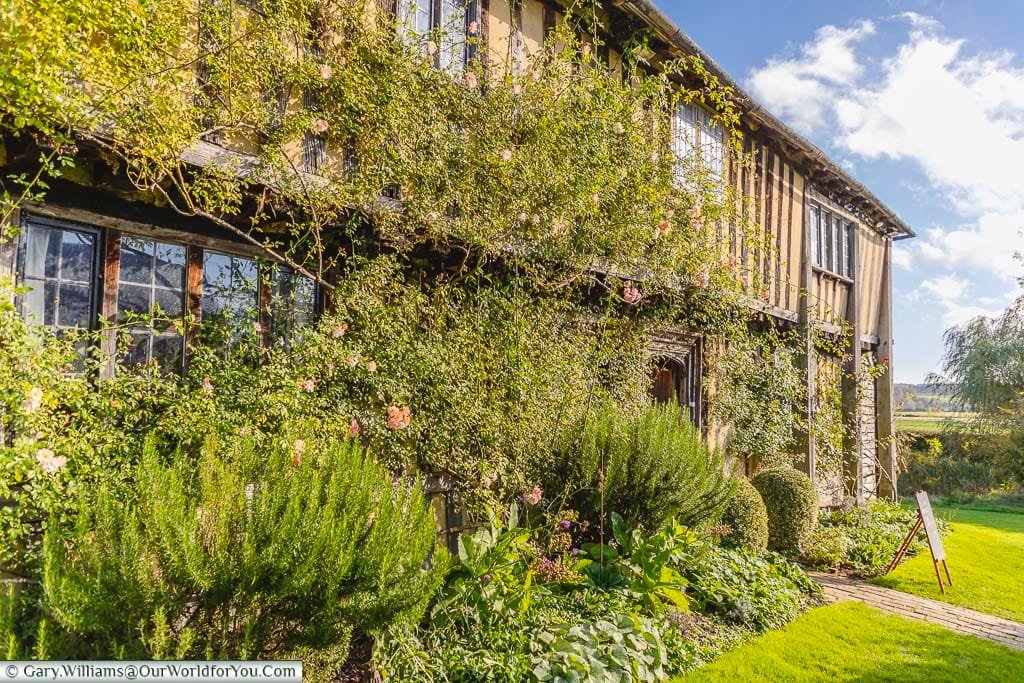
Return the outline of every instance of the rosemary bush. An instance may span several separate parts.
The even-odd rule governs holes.
[[[734,482],[726,473],[720,454],[709,450],[681,406],[647,404],[634,414],[625,414],[613,404],[606,403],[598,407],[560,448],[548,487],[552,491],[563,490],[571,508],[578,510],[584,519],[597,520],[606,512],[621,512],[646,529],[656,529],[673,517],[686,526],[698,526],[717,521],[731,496]]]
[[[354,628],[371,632],[405,616],[415,620],[442,578],[442,571],[423,569],[433,549],[435,526],[417,482],[394,478],[359,447],[348,441],[320,443],[301,439],[259,445],[249,438],[227,443],[207,442],[197,463],[177,452],[164,459],[151,445],[141,458],[131,501],[122,501],[105,492],[81,509],[76,530],[68,540],[48,535],[45,546],[44,609],[58,625],[77,640],[78,656],[158,658],[214,657],[225,658],[283,657],[298,651],[336,651],[335,666],[347,657],[347,643]]]

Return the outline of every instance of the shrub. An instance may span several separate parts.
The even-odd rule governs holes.
[[[70,544],[48,534],[45,544],[44,608],[64,630],[79,638],[77,656],[145,658],[177,657],[260,658],[333,649],[343,661],[346,643],[355,627],[372,632],[407,614],[415,620],[441,578],[439,570],[424,571],[435,537],[434,522],[417,483],[395,479],[360,448],[347,441],[318,444],[297,440],[257,447],[253,440],[241,438],[229,444],[207,441],[197,463],[177,452],[165,461],[150,443],[140,460],[131,502],[121,502],[105,491],[82,509]]]
[[[741,549],[729,549],[709,544],[690,544],[673,563],[688,583],[687,591],[695,609],[724,617],[729,620],[757,630],[779,627],[790,621],[799,614],[808,596],[819,591],[820,587],[797,566],[774,553],[756,555]]]
[[[768,540],[768,518],[765,504],[757,490],[745,477],[738,477],[735,491],[724,512],[722,521],[731,527],[732,531],[725,539],[727,545],[744,549],[756,553],[760,553],[766,551]]]
[[[771,468],[760,472],[751,482],[761,495],[767,510],[769,531],[768,547],[773,550],[790,553],[798,553],[808,544],[816,526],[818,512],[816,491],[810,479],[804,474],[796,470],[787,468]]]
[[[819,526],[814,532],[808,546],[804,551],[804,557],[811,564],[815,566],[830,569],[836,569],[845,564],[850,544],[850,540],[843,529],[837,527]]]
[[[725,472],[720,454],[710,452],[680,406],[649,404],[634,414],[624,414],[615,405],[605,404],[596,410],[561,447],[546,486],[549,491],[565,490],[569,506],[579,511],[583,519],[598,520],[606,510],[628,514],[632,523],[654,531],[673,518],[683,525],[694,527],[718,520],[732,493],[734,482]]]
[[[820,527],[841,533],[847,540],[846,551],[841,566],[868,576],[880,575],[887,567],[916,519],[916,511],[888,501],[876,500],[860,507],[847,510],[823,511],[820,516]],[[924,547],[924,533],[922,529],[910,547],[911,555]],[[941,532],[945,531],[947,526],[944,520],[938,518],[937,523]]]

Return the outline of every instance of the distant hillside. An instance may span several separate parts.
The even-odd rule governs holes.
[[[962,409],[955,405],[951,398],[951,391],[946,387],[923,384],[894,383],[894,389],[895,409],[899,412],[962,412]]]

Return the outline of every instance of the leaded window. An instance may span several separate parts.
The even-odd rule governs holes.
[[[810,225],[809,232],[811,243],[811,255],[813,265],[821,269],[846,278],[853,278],[853,241],[855,237],[855,225],[850,221],[827,209],[811,204],[809,212]]]
[[[211,251],[205,251],[203,261],[202,295],[201,304],[203,322],[225,325],[236,337],[249,333],[258,319],[258,266],[254,259]]]
[[[18,308],[26,319],[56,330],[74,329],[89,329],[96,315],[96,289],[98,257],[98,231],[84,227],[34,217],[23,221],[19,250],[18,283],[26,289],[18,298]]]
[[[121,242],[117,297],[118,319],[128,325],[132,340],[127,359],[128,364],[144,363],[155,360],[166,371],[180,371],[184,353],[183,319],[185,311],[186,277],[186,246],[158,241],[141,237],[124,235]]]

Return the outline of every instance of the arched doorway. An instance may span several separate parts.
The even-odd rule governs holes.
[[[671,349],[659,348],[659,356],[654,368],[651,390],[652,398],[661,403],[675,403],[687,409],[691,421],[697,429],[704,430],[704,411],[702,386],[703,374],[703,341],[700,337],[689,340],[689,344],[677,346]]]

